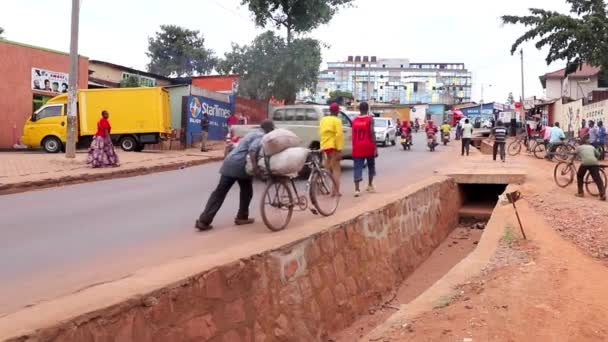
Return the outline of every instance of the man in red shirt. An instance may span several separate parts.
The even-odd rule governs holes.
[[[369,113],[369,106],[367,102],[360,103],[360,115],[354,118],[352,125],[352,154],[354,162],[354,171],[355,197],[360,197],[360,187],[359,185],[363,178],[363,167],[367,162],[368,172],[368,183],[367,192],[374,192],[373,179],[376,173],[375,166],[375,158],[377,155],[377,150],[374,131],[374,123],[373,118]]]

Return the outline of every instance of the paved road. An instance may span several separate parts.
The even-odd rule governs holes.
[[[212,232],[199,233],[194,231],[193,224],[209,194],[217,183],[219,162],[198,167],[137,177],[89,183],[4,196],[0,198],[0,316],[25,306],[79,290],[90,285],[121,278],[140,268],[156,265],[165,261],[199,253],[214,253],[226,246],[254,240],[271,233],[260,222],[248,227],[233,227],[232,222],[238,206],[238,186],[234,186],[214,223],[215,228]],[[427,151],[423,135],[419,133],[415,138],[414,151],[405,152],[400,146],[380,148],[380,156],[377,163],[378,177],[377,187],[379,192],[389,192],[400,186],[412,183],[431,175],[433,168],[440,164],[443,147],[433,154]],[[352,162],[344,160],[342,182],[344,196],[340,205],[345,208],[359,199],[352,198]],[[258,217],[258,200],[263,184],[257,183],[251,213]],[[292,225],[312,217],[311,213],[295,213]]]

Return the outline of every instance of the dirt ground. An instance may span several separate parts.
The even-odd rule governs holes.
[[[528,165],[529,175],[527,182],[521,189],[524,199],[518,204],[529,239],[523,242],[515,231],[509,229],[505,231],[499,248],[490,265],[485,268],[482,276],[470,280],[454,289],[453,295],[438,299],[434,309],[419,316],[398,328],[387,332],[379,341],[460,341],[464,342],[483,341],[608,341],[608,292],[605,287],[608,275],[608,205],[590,197],[579,199],[574,197],[575,188],[560,189],[553,183],[552,172],[554,164],[530,159],[521,159]]]

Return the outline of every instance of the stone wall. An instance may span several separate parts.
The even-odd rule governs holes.
[[[119,305],[88,314],[17,340],[56,341],[209,341],[213,342],[248,341],[317,341],[352,324],[356,318],[374,305],[378,304],[439,245],[457,224],[461,200],[456,183],[450,179],[444,179],[408,194],[403,198],[297,242],[207,271],[141,298],[135,298]]]

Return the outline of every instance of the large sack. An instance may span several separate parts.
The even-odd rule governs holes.
[[[286,129],[279,128],[272,131],[263,136],[262,142],[262,146],[265,156],[272,156],[289,148],[296,147],[300,146],[302,142],[300,138],[294,133]]]
[[[300,147],[292,147],[267,158],[270,166],[270,173],[274,175],[295,175],[304,167],[309,153],[309,149]],[[268,173],[266,169],[266,163],[265,158],[260,158],[258,161],[258,166],[263,173]],[[249,175],[253,175],[253,170],[250,159],[251,158],[247,158],[246,165],[246,171]]]

